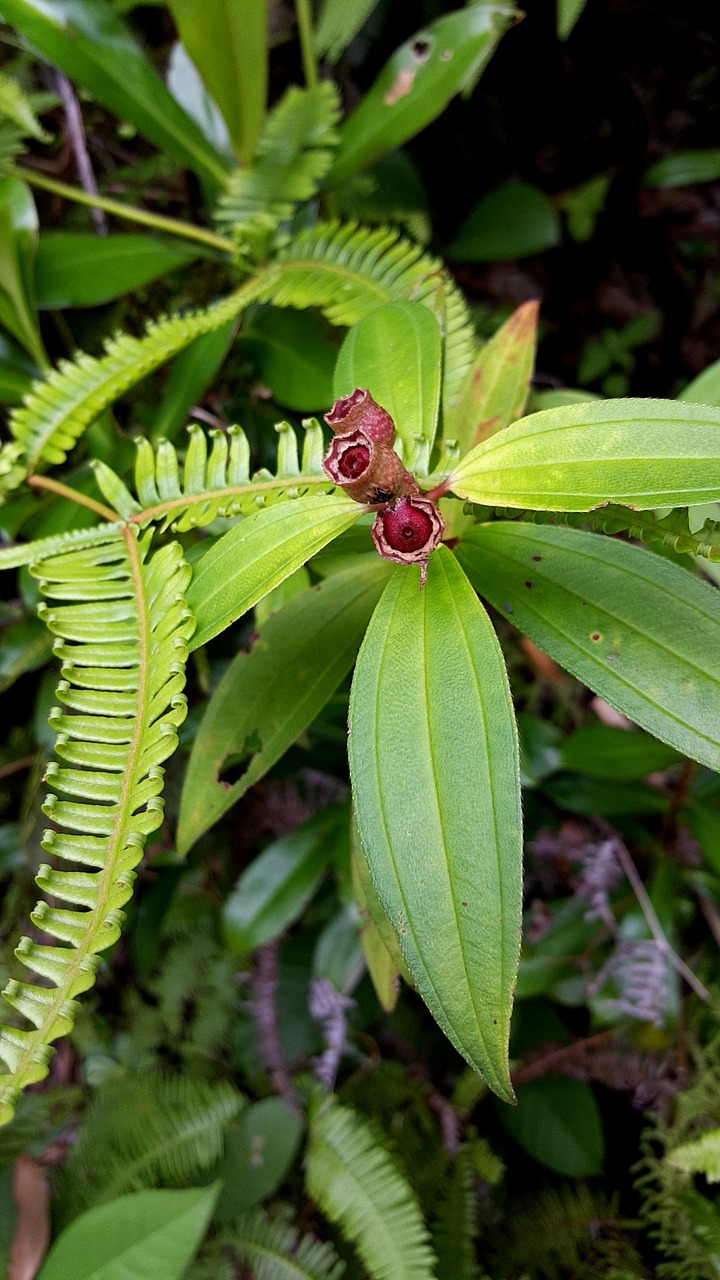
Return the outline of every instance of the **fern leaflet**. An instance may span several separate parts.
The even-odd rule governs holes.
[[[467,1149],[459,1151],[447,1179],[446,1188],[434,1224],[433,1237],[438,1259],[438,1271],[441,1276],[452,1276],[454,1280],[476,1280],[480,1274],[475,1254],[475,1245],[477,1233],[477,1192],[473,1168]]]
[[[307,89],[290,88],[268,118],[253,161],[248,167],[235,170],[228,179],[227,188],[220,198],[215,218],[219,228],[242,234],[243,226],[259,216],[275,224],[292,216],[295,205],[312,197],[330,167],[338,137],[336,130],[340,115],[338,92],[329,80]]]
[[[215,430],[209,433],[213,445],[208,453],[207,435],[194,423],[188,430],[189,442],[182,472],[176,451],[170,441],[160,441],[156,450],[143,438],[139,439],[135,471],[136,498],[120,478],[103,462],[95,462],[94,467],[97,483],[108,503],[129,523],[143,525],[155,520],[165,529],[171,524],[180,532],[206,525],[219,516],[228,517],[251,513],[280,499],[298,496],[312,487],[317,493],[335,488],[321,467],[324,447],[322,431],[316,420],[309,419],[300,461],[296,434],[287,423],[278,423],[277,475],[264,470],[252,476],[250,470],[250,446],[241,427],[230,427],[227,433]]]
[[[365,1266],[373,1280],[431,1280],[435,1275],[435,1260],[420,1209],[414,1193],[386,1150],[380,1145],[369,1125],[348,1108],[326,1101],[319,1107],[311,1121],[309,1145],[306,1158],[306,1177],[308,1192],[329,1219],[338,1224],[345,1235],[354,1243]]]
[[[57,729],[56,753],[64,763],[50,762],[46,779],[69,800],[49,793],[43,809],[60,830],[47,831],[42,846],[52,855],[74,865],[63,872],[42,865],[36,879],[42,891],[70,907],[56,907],[41,899],[32,915],[33,924],[61,945],[41,945],[25,936],[15,952],[24,966],[48,985],[10,980],[3,994],[8,1004],[32,1027],[0,1026],[0,1054],[10,1070],[0,1076],[0,1120],[9,1119],[21,1088],[46,1076],[51,1042],[70,1031],[75,1017],[74,997],[94,984],[98,954],[117,939],[146,837],[162,822],[163,760],[173,752],[186,709],[182,692],[187,644],[195,625],[182,597],[190,575],[178,544],[172,542],[148,560],[149,537],[138,543],[131,529],[102,546],[79,549],[50,557],[33,568],[44,594],[53,604],[40,606],[48,626],[60,638],[55,646],[63,665],[57,696],[63,707],[54,709],[49,720]]]
[[[234,1221],[232,1234],[225,1242],[222,1238],[215,1243],[215,1250],[228,1248],[250,1269],[255,1280],[339,1280],[345,1270],[345,1264],[340,1260],[331,1244],[317,1241],[308,1235],[300,1237],[284,1217],[272,1217],[257,1208],[242,1215]]]
[[[115,541],[122,530],[122,522],[111,522],[85,529],[73,530],[24,543],[15,544],[0,548],[0,570],[14,568],[35,563],[50,556],[75,549],[92,547]]]
[[[675,508],[662,518],[657,518],[649,511],[640,511],[614,504],[608,504],[588,513],[555,513],[497,508],[495,514],[504,519],[517,519],[534,523],[560,523],[579,528],[589,524],[594,531],[610,534],[624,533],[648,544],[654,544],[682,554],[693,554],[714,561],[720,561],[720,521],[706,519],[701,529],[694,532],[690,530],[688,508]],[[484,509],[465,504],[480,518],[485,518]]]
[[[278,272],[266,280],[261,297],[279,306],[320,307],[333,324],[353,326],[382,302],[412,300],[426,305],[436,317],[444,337],[444,406],[452,405],[459,394],[477,346],[465,300],[441,263],[390,228],[365,229],[351,223],[328,222],[300,233],[280,252],[275,262]]]

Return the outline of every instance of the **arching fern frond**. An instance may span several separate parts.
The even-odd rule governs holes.
[[[301,1237],[284,1217],[272,1217],[257,1208],[242,1215],[234,1221],[232,1233],[226,1240],[221,1238],[215,1242],[215,1253],[227,1248],[250,1269],[254,1280],[339,1280],[346,1268],[330,1243],[318,1241],[308,1235]]]
[[[74,530],[23,543],[19,543],[0,548],[0,570],[34,564],[50,556],[75,549],[87,548],[115,541],[122,530],[123,525],[119,520],[116,524],[109,522],[91,528]]]
[[[141,338],[121,334],[108,341],[104,356],[97,358],[81,352],[73,361],[64,361],[44,379],[35,382],[23,405],[11,413],[10,430],[23,449],[26,473],[48,464],[62,463],[83,432],[108,405],[199,336],[219,328],[240,313],[259,293],[261,281],[259,277],[248,282],[226,298],[184,315],[167,317],[151,322]],[[19,482],[15,471],[4,479],[4,487],[9,488]]]
[[[179,546],[173,542],[148,559],[149,537],[139,543],[130,529],[103,546],[73,550],[41,561],[33,570],[50,605],[41,606],[49,629],[59,637],[56,649],[63,666],[57,696],[63,708],[55,707],[49,719],[57,730],[56,753],[64,763],[50,762],[46,776],[54,789],[42,808],[58,828],[45,833],[43,848],[72,867],[64,872],[42,865],[37,878],[41,891],[69,907],[39,902],[31,919],[36,927],[56,940],[56,945],[40,945],[28,937],[21,939],[15,955],[41,982],[10,981],[2,995],[14,1011],[31,1026],[0,1026],[0,1054],[10,1070],[0,1076],[0,1121],[9,1119],[20,1090],[46,1076],[51,1042],[70,1031],[75,1017],[74,997],[94,984],[98,954],[117,939],[146,837],[162,823],[163,760],[173,752],[186,709],[182,692],[187,644],[195,626],[183,598],[190,575]]]
[[[230,1082],[208,1082],[190,1077],[149,1073],[108,1081],[97,1092],[84,1117],[77,1141],[73,1144],[57,1187],[61,1218],[71,1219],[90,1207],[131,1191],[156,1187],[179,1187],[190,1184],[202,1173],[217,1164],[223,1156],[225,1131],[244,1106],[244,1098]]]
[[[340,116],[339,93],[330,81],[324,81],[308,89],[291,87],[268,117],[253,160],[249,166],[234,171],[229,177],[226,189],[220,198],[215,219],[221,229],[241,235],[243,226],[260,215],[271,218],[275,225],[291,216],[296,205],[312,197],[330,167],[338,137],[336,129]]]
[[[444,405],[451,405],[459,394],[477,345],[465,300],[441,263],[390,228],[371,229],[332,221],[299,233],[279,254],[275,262],[277,273],[267,280],[261,296],[278,306],[320,307],[332,323],[347,326],[356,324],[382,302],[408,300],[424,303],[437,318],[444,340]]]
[[[348,1108],[325,1101],[310,1120],[310,1140],[306,1157],[306,1180],[308,1192],[331,1222],[336,1223],[347,1238],[352,1241],[373,1280],[434,1280],[435,1260],[418,1203],[410,1186],[388,1153],[377,1140],[370,1125]]]
[[[459,1152],[445,1181],[444,1191],[433,1226],[433,1239],[438,1258],[438,1274],[458,1280],[477,1280],[480,1274],[476,1256],[477,1216],[477,1190],[474,1172],[468,1151],[464,1149]]]
[[[638,511],[615,504],[609,504],[591,512],[555,513],[498,508],[495,513],[503,519],[518,519],[536,524],[551,523],[565,524],[575,527],[589,526],[595,531],[611,534],[624,533],[635,539],[680,553],[696,555],[716,562],[720,561],[720,522],[707,519],[699,530],[691,532],[688,508],[675,508],[662,518],[656,518],[651,512]]]
[[[136,498],[120,478],[105,463],[97,462],[94,467],[97,483],[108,503],[132,524],[144,525],[152,521],[181,532],[206,525],[216,518],[248,514],[283,498],[298,496],[311,487],[315,493],[335,488],[321,467],[324,446],[322,431],[316,420],[309,419],[300,460],[296,433],[286,422],[278,424],[277,475],[266,470],[250,475],[250,446],[242,429],[235,426],[225,432],[214,430],[209,433],[212,445],[209,451],[206,433],[194,424],[188,429],[189,443],[182,469],[176,450],[169,441],[161,441],[155,450],[145,439],[139,439],[135,471]]]

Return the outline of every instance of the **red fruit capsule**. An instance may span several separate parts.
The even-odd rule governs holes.
[[[325,415],[325,420],[336,435],[344,435],[361,429],[368,438],[376,443],[391,446],[395,438],[395,427],[392,419],[385,409],[378,405],[366,389],[357,388],[349,395],[336,400],[329,413]]]
[[[379,554],[388,559],[401,563],[424,563],[441,540],[444,529],[443,521],[434,501],[419,494],[402,497],[377,515],[372,528],[372,536]]]
[[[407,488],[408,482],[412,482],[399,457],[389,446],[372,440],[363,430],[358,430],[338,435],[333,439],[323,461],[323,468],[332,481],[342,487],[345,493],[358,502],[374,504],[380,502],[386,502]]]

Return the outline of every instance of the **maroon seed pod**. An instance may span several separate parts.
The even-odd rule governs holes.
[[[323,468],[331,480],[342,488],[348,496],[359,502],[372,504],[389,501],[412,485],[412,479],[405,470],[401,460],[389,446],[375,442],[362,430],[337,435],[333,440],[323,460]]]
[[[336,400],[325,419],[336,435],[342,435],[361,430],[374,442],[391,446],[395,438],[395,427],[392,419],[385,409],[378,405],[367,390],[358,388],[348,396]]]
[[[432,500],[416,493],[401,498],[376,516],[371,532],[377,549],[380,555],[395,562],[424,564],[440,542],[444,529],[444,524],[440,513]]]

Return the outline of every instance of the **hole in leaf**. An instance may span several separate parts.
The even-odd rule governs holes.
[[[420,37],[414,41],[412,48],[412,53],[417,62],[422,65],[426,63],[430,56],[432,44],[429,38]]]
[[[218,783],[225,788],[232,787],[243,778],[251,764],[254,756],[263,749],[258,730],[253,730],[246,738],[241,751],[236,753],[230,753],[224,758],[218,771],[217,778]]]

